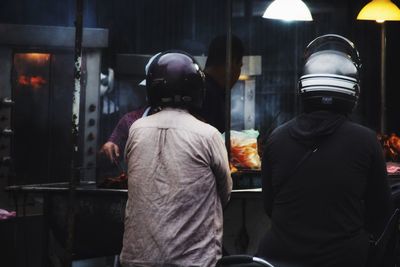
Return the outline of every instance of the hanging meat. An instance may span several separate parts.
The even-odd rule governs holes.
[[[98,185],[99,188],[118,189],[127,189],[127,180],[128,182],[127,176],[125,172],[122,172],[119,176],[113,177],[109,177],[104,179],[102,183]]]
[[[124,168],[121,164],[118,159],[114,159],[114,163],[120,172],[120,175],[119,175],[115,177],[108,177],[103,180],[99,185],[98,183],[98,187],[102,188],[117,189],[127,189],[127,185],[128,179],[126,172]]]

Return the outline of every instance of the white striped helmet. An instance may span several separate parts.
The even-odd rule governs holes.
[[[307,47],[305,51],[305,60],[302,75],[299,80],[299,90],[305,109],[309,111],[322,109],[325,110],[334,110],[347,113],[351,112],[357,103],[360,92],[360,80],[359,75],[361,64],[359,54],[353,43],[349,40],[339,35],[333,34],[327,34],[314,39]]]

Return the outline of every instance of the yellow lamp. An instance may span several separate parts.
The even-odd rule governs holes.
[[[373,0],[361,9],[357,17],[357,20],[374,20],[381,24],[381,53],[380,86],[380,132],[385,135],[386,129],[386,32],[385,21],[400,21],[400,9],[393,3],[389,0]]]
[[[374,20],[381,23],[381,22],[388,21],[396,21],[400,20],[400,9],[393,3],[389,0],[373,0],[365,6],[362,9],[359,13],[357,17],[357,20]]]

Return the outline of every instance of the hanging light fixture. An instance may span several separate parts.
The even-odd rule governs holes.
[[[270,19],[276,19],[288,21],[312,21],[313,19],[311,15],[310,11],[307,6],[303,1],[299,0],[275,0],[267,7],[262,17]]]
[[[393,3],[389,0],[373,0],[363,7],[361,11],[359,13],[357,17],[357,20],[374,20],[380,23],[386,21],[393,21],[400,20],[400,9]]]
[[[385,21],[400,21],[400,9],[393,3],[389,0],[373,0],[362,8],[357,17],[357,20],[374,20],[381,24],[381,49],[380,84],[380,130],[381,134],[386,134],[386,30]]]

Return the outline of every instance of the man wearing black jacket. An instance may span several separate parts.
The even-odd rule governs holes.
[[[266,212],[271,219],[271,229],[261,241],[258,254],[279,266],[331,267],[336,266],[365,266],[367,261],[370,237],[377,239],[388,221],[392,211],[392,206],[383,154],[374,132],[349,120],[347,115],[353,110],[359,95],[359,69],[361,65],[354,45],[344,37],[336,35],[324,35],[314,40],[307,47],[305,65],[299,83],[300,94],[305,112],[294,119],[276,129],[267,140],[262,162],[263,184],[263,193]]]
[[[225,88],[227,67],[226,64],[226,53],[227,35],[219,35],[212,40],[208,48],[208,55],[204,70],[206,82],[205,88],[206,88],[204,103],[203,107],[201,111],[201,116],[205,121],[213,126],[222,133],[225,132],[225,127],[226,115],[225,117],[226,108],[225,97],[226,93]],[[235,84],[237,82],[241,72],[241,68],[243,64],[244,46],[241,40],[236,35],[231,35],[231,55],[232,57],[230,75],[230,81],[229,88],[231,89]]]

